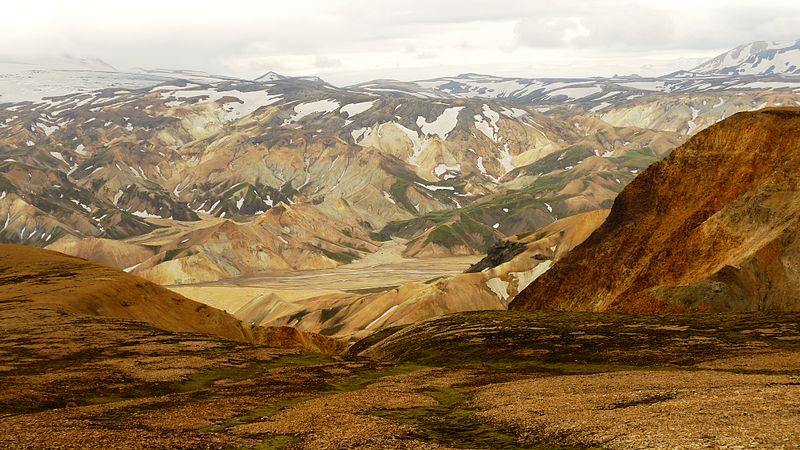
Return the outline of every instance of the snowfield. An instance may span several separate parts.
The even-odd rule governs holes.
[[[294,109],[295,113],[288,121],[288,123],[293,123],[298,121],[309,115],[317,113],[329,113],[334,111],[340,107],[338,101],[331,99],[326,99],[308,103],[303,103],[296,105]]]
[[[464,107],[453,107],[445,109],[443,113],[432,122],[428,122],[427,119],[421,116],[417,118],[416,124],[418,125],[423,133],[427,135],[437,135],[442,139],[446,139],[448,134],[455,128],[460,111],[464,109]]]

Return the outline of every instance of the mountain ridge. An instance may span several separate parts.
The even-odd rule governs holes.
[[[800,167],[800,108],[768,108],[757,112],[741,113],[701,132],[662,161],[653,165],[626,187],[617,198],[608,218],[595,233],[514,299],[510,309],[541,309],[640,312],[651,313],[689,311],[792,311],[800,309],[800,291],[795,281],[796,238],[800,232],[800,209],[796,201],[798,189],[797,174]]]
[[[777,74],[800,75],[800,39],[795,41],[779,42],[757,41],[742,45],[719,55],[689,71],[693,73],[705,75],[773,75]]]

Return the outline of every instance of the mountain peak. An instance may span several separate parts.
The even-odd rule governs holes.
[[[267,81],[273,81],[284,80],[289,78],[285,76],[277,73],[273,71],[270,71],[254,79],[254,81],[266,82]]]
[[[734,48],[694,68],[691,72],[706,75],[800,75],[800,39],[788,42],[757,41]]]

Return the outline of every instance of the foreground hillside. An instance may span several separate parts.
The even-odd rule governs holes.
[[[0,393],[0,446],[8,448],[151,448],[425,449],[506,448],[506,449],[602,447],[611,449],[723,447],[747,445],[789,450],[798,439],[800,325],[795,314],[711,314],[643,316],[586,313],[532,313],[507,310],[456,314],[407,326],[387,327],[353,345],[344,358],[333,354],[343,347],[327,338],[284,328],[246,328],[226,313],[197,304],[130,274],[45,250],[13,245],[0,246],[0,371],[4,388]],[[459,277],[506,277],[505,289],[517,289],[578,243],[601,221],[604,213],[556,222],[550,228],[506,242],[473,268],[473,273],[453,277],[451,289],[458,293]],[[532,273],[513,272],[534,265]]]
[[[300,332],[289,328],[259,328],[244,324],[228,313],[191,300],[148,281],[113,268],[94,264],[82,259],[51,251],[3,243],[0,247],[0,303],[8,310],[36,308],[89,317],[107,317],[142,322],[166,331],[202,333],[241,342],[258,342],[279,347],[311,349],[336,352],[341,346],[330,339]]]
[[[166,330],[184,332],[204,332],[239,341],[249,341],[249,333],[238,320],[219,310],[197,303],[150,282],[115,269],[94,264],[82,259],[61,254],[56,252],[17,245],[0,245],[0,302],[12,304],[18,302],[33,302],[60,306],[73,313],[123,318],[147,322]]]
[[[800,108],[771,108],[756,112],[739,114],[700,133],[661,162],[653,165],[626,187],[617,199],[608,218],[599,229],[551,270],[532,284],[511,302],[511,309],[540,309],[643,312],[686,311],[800,311],[800,291],[797,268],[800,209],[798,185],[800,170]]]
[[[758,447],[790,450],[798,440],[800,329],[795,315],[706,315],[639,318],[621,315],[529,313],[504,311],[461,314],[405,328],[384,331],[356,345],[349,359],[238,343],[205,335],[166,332],[137,322],[60,312],[31,301],[20,306],[0,303],[0,365],[4,388],[0,394],[0,447],[127,448],[455,449],[476,448],[528,449],[601,447],[610,449]]]

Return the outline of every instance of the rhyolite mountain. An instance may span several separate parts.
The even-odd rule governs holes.
[[[652,165],[623,190],[617,198],[607,219],[591,236],[520,293],[510,304],[511,309],[548,310],[615,311],[645,313],[692,311],[800,311],[800,179],[800,108],[769,108],[756,112],[740,113],[698,134],[663,160]]]
[[[512,79],[474,75],[407,83],[377,81],[340,89],[314,77],[287,77],[269,72],[254,82],[187,71],[141,70],[133,77],[107,68],[85,69],[79,79],[92,83],[74,88],[74,93],[0,104],[0,241],[48,247],[103,262],[165,284],[211,281],[262,271],[327,268],[352,261],[376,250],[389,236],[407,239],[405,256],[416,257],[480,254],[504,238],[537,229],[574,214],[608,208],[620,190],[648,165],[662,158],[696,132],[736,113],[772,105],[791,105],[799,102],[800,78],[772,74],[755,76],[679,74],[653,79],[632,76],[603,79]]]

